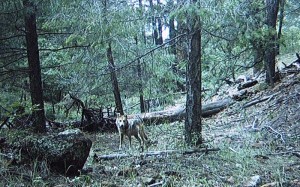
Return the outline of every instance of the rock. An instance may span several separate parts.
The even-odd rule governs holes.
[[[254,187],[259,186],[259,185],[261,182],[261,177],[258,175],[254,175],[256,176],[253,176],[246,181],[243,185],[245,187]]]
[[[233,176],[231,176],[225,181],[228,182],[230,184],[234,184],[235,181]]]
[[[38,160],[46,160],[49,167],[51,171],[57,172],[66,175],[78,175],[80,170],[82,169],[84,165],[89,154],[92,143],[92,141],[84,136],[84,134],[78,129],[74,129],[70,130],[67,130],[55,135],[31,135],[24,138],[22,142],[20,142],[21,154],[22,155],[21,160],[23,162],[30,162]]]
[[[141,177],[141,179],[145,185],[150,185],[155,183],[156,181],[156,179],[152,177]]]

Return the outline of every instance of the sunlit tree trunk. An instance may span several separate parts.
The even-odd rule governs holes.
[[[190,42],[190,47],[189,58],[187,63],[186,80],[187,93],[186,104],[185,132],[185,139],[188,145],[190,145],[195,141],[196,145],[200,145],[202,142],[202,137],[201,130],[202,132],[201,115],[201,29],[200,20],[199,16],[195,15],[188,15],[190,19],[188,21],[189,25],[190,37],[191,37]],[[193,0],[190,2],[197,6],[197,0]]]
[[[269,34],[267,40],[265,54],[265,58],[266,78],[266,82],[273,87],[274,86],[275,70],[275,58],[277,53],[276,52],[277,42],[276,24],[278,11],[279,5],[279,0],[266,0],[266,23],[268,27],[269,31]]]
[[[45,116],[42,85],[41,74],[40,61],[38,45],[38,38],[36,24],[36,7],[32,1],[28,0],[23,0],[23,2],[25,13],[25,33],[26,37],[27,55],[29,67],[29,71],[30,89],[31,97],[33,108],[32,114],[33,116],[33,127],[36,132],[46,132]]]

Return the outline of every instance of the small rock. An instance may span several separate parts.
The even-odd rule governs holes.
[[[155,178],[151,177],[142,177],[141,179],[144,184],[149,185],[150,185],[156,182]]]
[[[261,177],[258,175],[254,175],[256,176],[253,176],[246,181],[243,185],[245,187],[255,187],[259,185],[261,181]]]
[[[231,184],[234,184],[235,181],[233,176],[232,176],[230,177],[226,180],[226,181]]]

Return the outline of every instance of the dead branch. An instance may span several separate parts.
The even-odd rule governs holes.
[[[273,95],[266,96],[260,99],[256,99],[252,100],[249,102],[245,104],[244,104],[242,108],[247,108],[258,103],[263,102],[268,100],[268,101],[273,98],[276,94],[271,94]]]
[[[280,136],[281,141],[284,143],[285,143],[285,140],[283,139],[283,135],[279,132],[275,130],[275,129],[270,126],[266,125],[267,126],[263,126],[269,128],[270,130],[279,136]]]
[[[154,151],[142,153],[138,156],[150,157],[148,156],[159,156],[171,154],[180,154],[184,155],[196,153],[207,153],[213,151],[218,151],[221,149],[217,148],[201,148],[203,149],[199,149],[183,150],[185,151],[179,150],[170,150],[158,151]],[[105,160],[120,159],[125,158],[132,157],[135,155],[124,153],[115,153],[117,154],[102,155],[100,156],[94,155],[94,160],[96,161]],[[97,151],[96,149],[95,151]]]

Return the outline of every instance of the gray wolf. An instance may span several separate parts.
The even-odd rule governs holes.
[[[129,138],[130,148],[131,150],[131,137],[134,136],[139,142],[143,152],[144,148],[144,145],[146,145],[146,141],[149,140],[144,131],[144,127],[142,119],[138,118],[130,119],[128,119],[127,115],[123,115],[117,114],[116,123],[118,129],[120,141],[119,146],[119,150],[121,150],[124,142],[124,135],[125,135]]]

